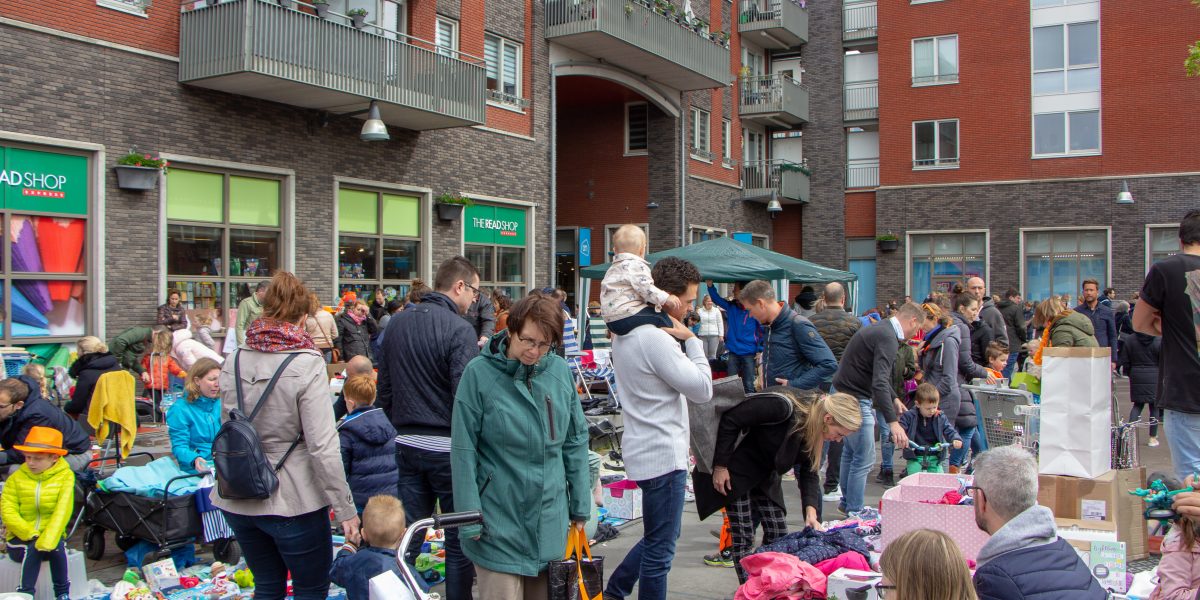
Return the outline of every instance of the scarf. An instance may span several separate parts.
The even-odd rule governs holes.
[[[253,322],[246,333],[246,344],[249,348],[262,352],[277,352],[301,349],[316,349],[311,337],[304,328],[298,325],[264,317],[260,317]]]
[[[1050,337],[1051,339],[1051,332],[1054,322],[1060,318],[1074,312],[1072,309],[1065,309],[1047,323],[1046,324],[1042,336],[1041,345],[1033,357],[1034,364],[1038,365],[1042,365],[1043,353],[1044,349],[1051,346]]]
[[[347,310],[346,313],[357,325],[361,325],[365,321],[366,317],[365,315],[360,315],[355,311],[351,310]]]

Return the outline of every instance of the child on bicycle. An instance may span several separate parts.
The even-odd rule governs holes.
[[[904,429],[910,440],[909,448],[904,449],[904,457],[907,461],[907,474],[911,475],[922,471],[937,473],[943,472],[942,463],[948,444],[957,449],[962,448],[962,441],[956,429],[939,410],[940,395],[934,384],[922,383],[916,389],[914,406],[898,418],[900,426]]]

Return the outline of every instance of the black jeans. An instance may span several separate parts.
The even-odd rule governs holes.
[[[434,452],[397,444],[396,457],[399,474],[400,497],[409,524],[432,516],[436,504],[442,513],[454,512],[450,453]],[[471,600],[475,566],[462,554],[457,529],[451,528],[446,530],[446,600]],[[422,537],[416,536],[405,555],[405,560],[411,564],[419,553]]]
[[[281,600],[286,597],[287,577],[291,572],[294,600],[325,600],[330,584],[329,573],[332,563],[332,538],[328,507],[312,512],[291,517],[275,516],[248,516],[222,511],[238,542],[255,580],[255,598],[263,600]]]
[[[43,561],[49,561],[54,593],[55,597],[69,594],[70,583],[65,545],[61,540],[57,548],[49,552],[39,551],[35,546],[33,541],[25,541],[14,538],[8,545],[8,555],[14,561],[22,564],[21,583],[16,591],[33,595]]]

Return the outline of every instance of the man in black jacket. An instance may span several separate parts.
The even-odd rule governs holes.
[[[390,321],[380,350],[377,406],[389,415],[398,433],[396,440],[400,495],[409,522],[430,517],[437,502],[442,512],[453,512],[450,448],[452,403],[462,374],[468,362],[479,353],[474,328],[461,317],[478,297],[479,273],[471,263],[460,255],[441,263],[434,280],[434,291],[425,296],[421,303],[394,315]],[[474,568],[461,551],[456,530],[449,529],[446,536],[447,600],[470,600]],[[405,555],[411,563],[415,558],[419,542]]]
[[[1009,342],[1009,356],[1008,361],[1002,373],[1005,378],[1011,378],[1015,365],[1019,363],[1019,354],[1023,352],[1023,348],[1027,341],[1027,326],[1021,297],[1019,291],[1010,287],[1005,294],[1005,298],[996,306],[1002,315]]]
[[[50,427],[63,433],[63,445],[68,453],[65,457],[72,470],[78,471],[85,467],[90,459],[91,444],[88,434],[64,412],[41,397],[40,385],[30,377],[22,376],[0,381],[0,446],[6,449],[0,452],[0,465],[18,465],[24,462],[25,456],[13,446],[23,443],[31,428],[38,426]]]
[[[862,326],[861,322],[844,308],[845,290],[841,283],[835,282],[826,283],[823,292],[825,308],[811,316],[810,320],[835,356],[836,360],[840,361],[851,338]],[[841,496],[838,492],[843,442],[825,442],[826,451],[824,453],[827,462],[824,484],[824,500],[835,501]],[[830,380],[822,384],[823,391],[829,391]]]

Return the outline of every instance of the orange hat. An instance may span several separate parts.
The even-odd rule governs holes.
[[[63,435],[59,430],[48,427],[34,426],[29,433],[23,445],[13,445],[14,448],[23,452],[52,454],[62,456],[67,455],[67,450],[63,448]]]

